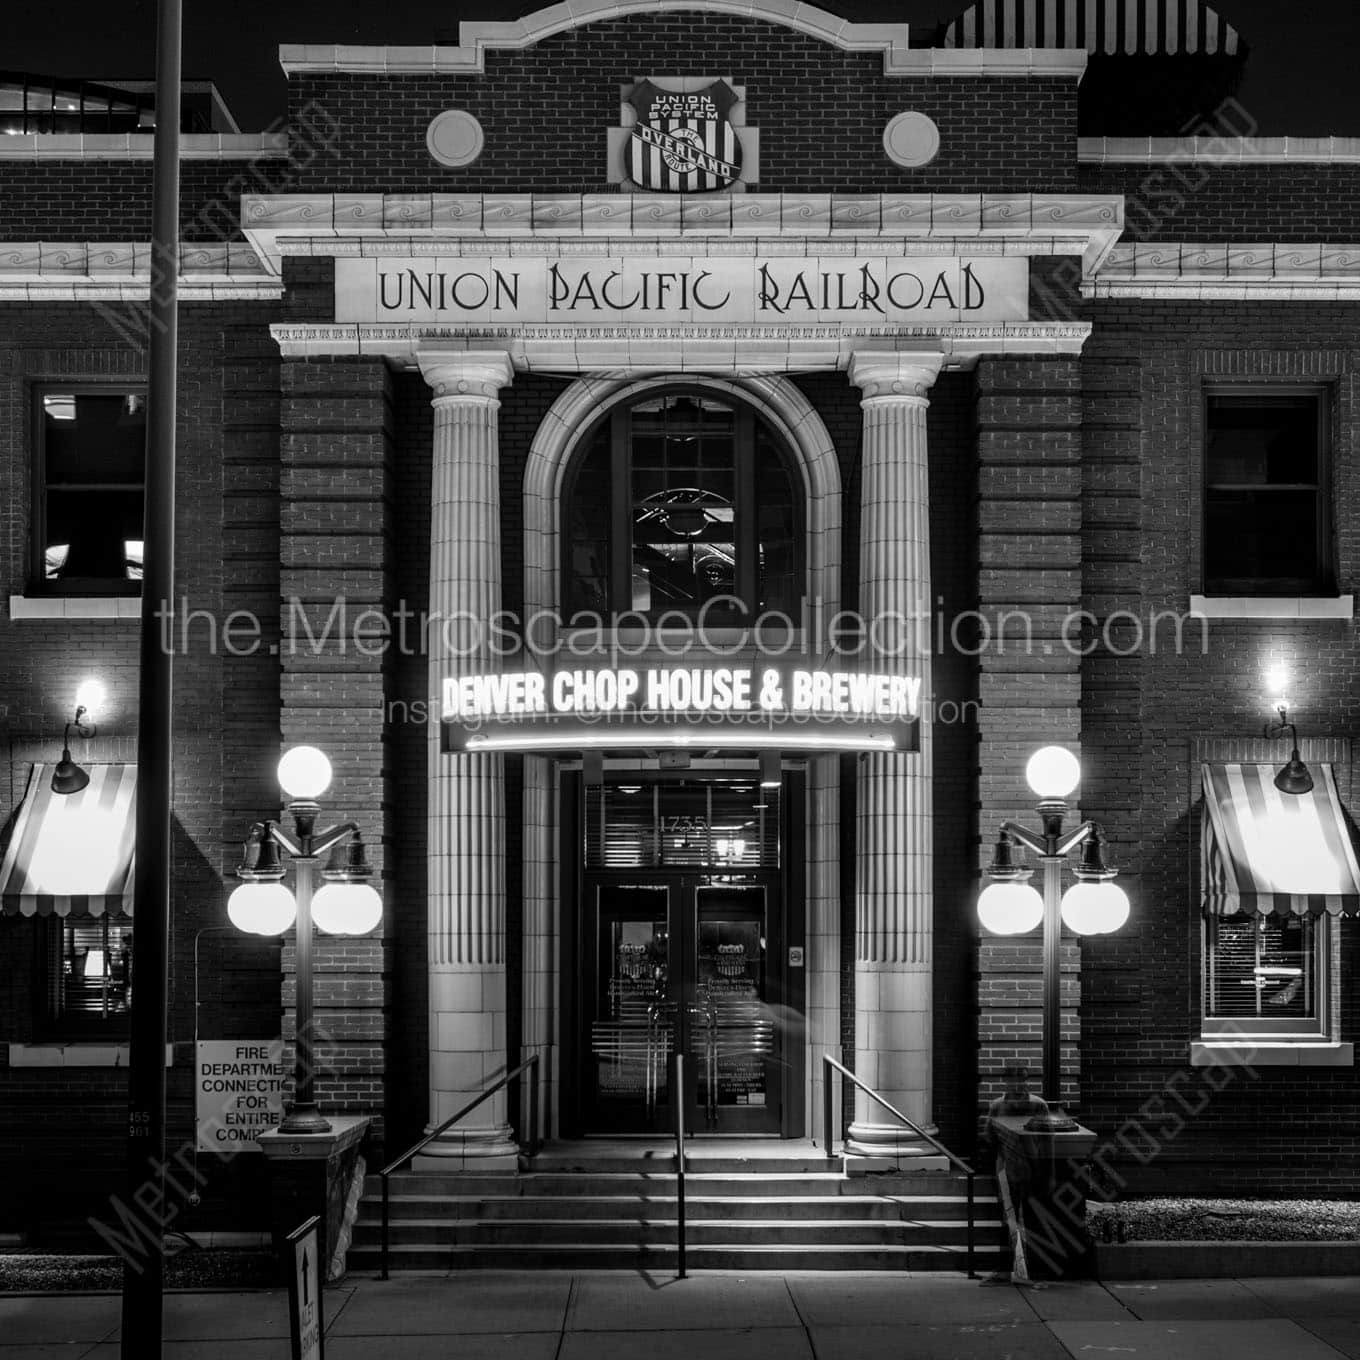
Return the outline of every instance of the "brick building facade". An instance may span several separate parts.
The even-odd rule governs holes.
[[[1062,941],[1062,1091],[1072,1113],[1112,1140],[1103,1163],[1124,1190],[1348,1191],[1353,1173],[1355,901],[1205,922],[1201,768],[1280,765],[1289,745],[1262,737],[1283,666],[1309,767],[1328,766],[1349,809],[1360,694],[1355,678],[1357,253],[1350,232],[1360,172],[1355,146],[1254,140],[1248,109],[1186,105],[1178,138],[1086,137],[1091,85],[1125,69],[1085,34],[1012,41],[986,24],[928,35],[844,22],[799,4],[554,7],[510,25],[465,24],[457,48],[282,48],[290,88],[287,134],[186,136],[179,433],[170,1141],[194,1141],[194,1040],[291,1038],[293,945],[235,931],[224,913],[246,828],[280,807],[273,769],[281,747],[321,745],[335,768],[325,807],[361,823],[386,904],[380,930],[317,940],[322,1107],[374,1118],[374,1141],[396,1152],[521,1057],[541,1055],[550,1137],[632,1128],[642,1094],[598,1075],[623,984],[595,945],[610,931],[662,967],[673,987],[739,944],[771,1028],[761,1062],[703,1097],[716,1130],[821,1140],[821,1054],[830,1051],[965,1153],[1007,1061],[1040,1062],[1038,937],[981,934],[974,904],[1000,820],[1033,817],[1025,759],[1050,742],[1081,752],[1080,814],[1102,824],[1133,909],[1120,932]],[[664,498],[645,510],[750,607],[768,605],[762,572],[786,550],[803,599],[870,616],[925,605],[934,642],[908,668],[925,681],[914,750],[875,747],[849,722],[822,745],[710,733],[679,772],[637,741],[521,742],[472,754],[428,719],[447,679],[508,668],[485,646],[396,646],[394,617],[560,613],[591,584],[581,562],[602,541],[608,600],[653,621],[680,552],[643,564],[639,525],[578,473],[607,429],[620,501],[646,428],[678,457],[692,420],[731,421],[740,493],[697,492],[704,528]],[[60,469],[64,422],[136,421],[144,380],[150,137],[36,132],[0,149],[0,575],[0,755],[6,836],[14,835],[35,766],[55,763],[80,682],[97,678],[106,696],[72,755],[85,766],[128,763],[136,735],[136,555],[90,587],[54,525],[95,527],[70,497],[128,493]],[[0,1210],[0,1231],[48,1235],[94,1211],[122,1164],[124,1017],[81,988],[103,919],[31,883],[0,915],[0,1149],[33,1173]],[[631,182],[622,166],[646,80],[676,96],[728,83],[741,162],[730,189],[690,196]],[[696,798],[737,798],[736,829],[759,808],[762,748],[783,756],[777,831],[720,842],[712,811],[696,858],[664,844]],[[184,1226],[261,1226],[260,1159],[203,1157],[207,1190]],[[743,471],[755,429],[795,491],[789,537],[722,545],[769,488]],[[434,1145],[450,1171],[510,1157],[524,1117],[512,1096]],[[642,321],[615,302],[661,267],[721,282],[729,299],[713,318],[659,299]],[[849,1139],[862,1154],[924,1151],[847,1097]],[[834,300],[795,292],[805,260],[860,280]],[[654,796],[654,821],[628,813],[629,788]],[[695,1041],[678,1017],[661,1046]],[[636,894],[669,893],[661,919]]]

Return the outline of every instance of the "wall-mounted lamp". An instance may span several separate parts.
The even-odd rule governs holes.
[[[1277,773],[1273,782],[1276,788],[1287,795],[1300,796],[1313,790],[1314,782],[1310,772],[1300,757],[1296,724],[1289,721],[1286,704],[1281,702],[1278,707],[1278,721],[1267,724],[1266,737],[1273,741],[1288,732],[1292,739],[1292,749],[1290,759]]]
[[[73,760],[69,746],[70,732],[74,727],[81,739],[90,740],[96,733],[95,725],[82,723],[82,719],[87,712],[86,706],[78,703],[73,718],[65,724],[62,755],[53,772],[51,783],[52,791],[59,795],[69,795],[79,792],[89,784],[89,774]]]

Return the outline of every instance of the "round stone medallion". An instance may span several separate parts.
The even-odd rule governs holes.
[[[883,136],[885,150],[891,161],[904,168],[916,168],[929,164],[940,150],[940,135],[938,127],[931,118],[921,112],[909,111],[895,116],[886,125]]]
[[[433,119],[427,131],[427,147],[433,159],[443,165],[455,168],[468,165],[475,161],[482,151],[484,140],[482,128],[477,119],[467,111],[454,109],[442,112]]]

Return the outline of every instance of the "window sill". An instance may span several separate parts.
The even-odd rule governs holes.
[[[1340,619],[1349,620],[1354,617],[1354,595],[1346,595],[1331,597],[1234,597],[1195,595],[1190,596],[1190,612],[1192,616],[1228,619]]]
[[[10,600],[10,620],[92,619],[139,620],[141,613],[141,599],[137,596],[78,597],[74,596],[33,596],[11,595]]]
[[[10,1068],[126,1068],[129,1063],[129,1043],[125,1041],[84,1041],[67,1043],[56,1042],[28,1044],[12,1043],[8,1045],[9,1064]],[[173,1045],[166,1044],[166,1067],[173,1066]]]
[[[1194,1067],[1218,1066],[1275,1067],[1354,1066],[1354,1044],[1310,1041],[1284,1042],[1262,1038],[1258,1043],[1248,1039],[1221,1042],[1215,1041],[1191,1042],[1190,1065]]]

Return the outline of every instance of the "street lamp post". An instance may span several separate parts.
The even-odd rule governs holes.
[[[238,877],[243,880],[228,899],[228,915],[234,925],[247,932],[266,936],[283,934],[296,920],[296,1024],[293,1098],[279,1129],[286,1134],[315,1134],[331,1132],[331,1124],[319,1113],[314,1096],[312,925],[329,934],[356,935],[370,932],[381,920],[382,900],[366,880],[371,876],[358,826],[349,820],[317,833],[315,823],[321,809],[317,800],[330,784],[331,768],[328,758],[317,748],[302,745],[288,750],[279,762],[278,775],[294,825],[292,837],[271,820],[252,825]],[[287,853],[295,867],[295,892],[283,885],[285,871],[280,852]],[[325,885],[313,892],[318,862],[331,851],[336,853],[322,873]]]
[[[1100,827],[1090,820],[1065,833],[1062,825],[1068,811],[1067,799],[1080,781],[1080,763],[1070,751],[1057,746],[1043,748],[1030,757],[1025,778],[1037,797],[1042,830],[1036,833],[1009,819],[1001,824],[993,860],[987,871],[992,881],[979,896],[978,913],[984,928],[997,935],[1018,935],[1043,923],[1042,1077],[1044,1098],[1055,1111],[1061,1104],[1061,1021],[1060,994],[1061,927],[1064,922],[1077,934],[1104,934],[1118,929],[1128,919],[1128,897],[1114,881],[1117,871],[1105,865],[1102,853],[1104,838]],[[1028,883],[1031,873],[1016,857],[1016,842],[1033,850],[1043,866],[1043,897]],[[1063,873],[1072,850],[1081,847],[1082,855],[1075,871],[1077,882],[1063,894]]]

